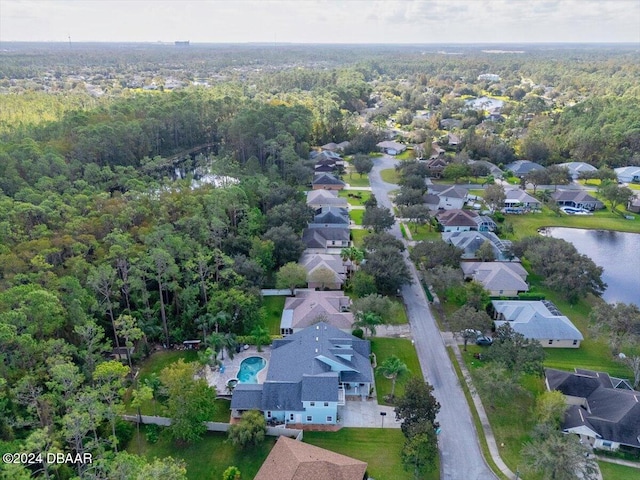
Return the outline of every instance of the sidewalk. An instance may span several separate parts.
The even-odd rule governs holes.
[[[516,474],[509,469],[500,456],[499,450],[487,416],[482,403],[479,397],[472,387],[472,383],[469,371],[463,361],[462,356],[457,343],[452,336],[446,344],[451,346],[466,383],[468,385],[475,408],[481,421],[484,436],[486,440],[488,448],[494,463],[504,475],[511,479],[517,479]]]

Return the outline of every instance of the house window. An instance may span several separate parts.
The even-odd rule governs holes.
[[[577,342],[577,340],[573,340],[573,344],[574,346],[577,345],[578,340]]]
[[[272,416],[272,415],[271,411],[267,411],[267,418],[271,418]]]
[[[550,345],[554,344],[553,343],[553,340],[549,340],[548,343]]]
[[[324,407],[328,407],[329,406],[329,402],[324,402]]]
[[[309,414],[306,418],[307,423],[308,422],[312,422],[313,421],[313,417],[310,415]]]
[[[310,402],[310,406],[313,407],[315,407],[315,402]]]
[[[327,422],[333,422],[332,417],[333,416],[327,416],[326,419]]]
[[[293,421],[294,419],[294,414],[290,414],[290,421]]]
[[[612,442],[608,441],[603,441],[602,444],[604,447],[611,448],[612,446]]]

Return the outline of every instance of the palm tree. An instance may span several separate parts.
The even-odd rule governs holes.
[[[212,332],[205,341],[206,346],[212,349],[216,358],[217,358],[217,355],[223,347],[224,341],[224,336],[217,332]]]
[[[203,341],[205,341],[208,334],[209,329],[216,323],[215,317],[210,313],[206,313],[202,315],[195,319],[195,324],[202,329],[203,337]]]
[[[364,258],[364,252],[356,247],[346,247],[341,250],[341,256],[343,263],[350,262],[350,265],[348,269],[349,277],[350,278],[352,273],[357,270],[357,266],[361,263]]]
[[[251,332],[251,336],[253,336],[257,347],[257,351],[260,352],[262,351],[262,345],[268,344],[270,342],[270,338],[269,331],[264,326],[260,325],[256,325]]]
[[[380,371],[384,376],[392,381],[392,388],[390,396],[392,399],[394,396],[395,388],[398,377],[404,374],[409,372],[407,365],[400,360],[397,356],[393,355],[384,360],[379,367]]]
[[[382,318],[378,315],[372,312],[356,312],[355,316],[356,320],[353,324],[354,326],[363,328],[370,331],[370,336],[376,335],[376,326],[383,324]]]
[[[238,344],[235,334],[231,333],[225,333],[223,337],[222,346],[222,360],[224,360],[224,350],[226,349],[230,360],[232,360],[236,352],[236,348]]]

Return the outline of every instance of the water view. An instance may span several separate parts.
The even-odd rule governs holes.
[[[634,303],[640,307],[640,234],[600,230],[591,230],[557,227],[546,228],[545,234],[556,238],[560,238],[572,243],[580,253],[588,256],[599,266],[603,267],[603,279],[608,286],[602,297],[608,302]]]

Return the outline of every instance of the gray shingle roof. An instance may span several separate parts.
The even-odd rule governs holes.
[[[341,186],[347,185],[343,181],[328,173],[322,173],[315,176],[313,180],[313,185],[343,185]]]
[[[579,397],[586,399],[586,408],[579,406],[571,406],[566,413],[562,426],[564,430],[585,426],[592,430],[604,440],[616,442],[640,448],[640,392],[623,388],[613,388],[613,384],[608,374],[586,370],[579,370],[574,374],[546,368],[545,373],[549,388],[559,390],[564,394]]]
[[[339,228],[335,227],[331,228],[322,226],[317,228],[308,228],[303,230],[302,241],[309,248],[325,248],[327,245],[327,241],[348,242],[350,239],[350,233],[348,228]]]
[[[240,383],[235,388],[233,392],[230,408],[236,410],[257,410],[261,409],[262,403],[263,385],[253,384],[244,384]]]

